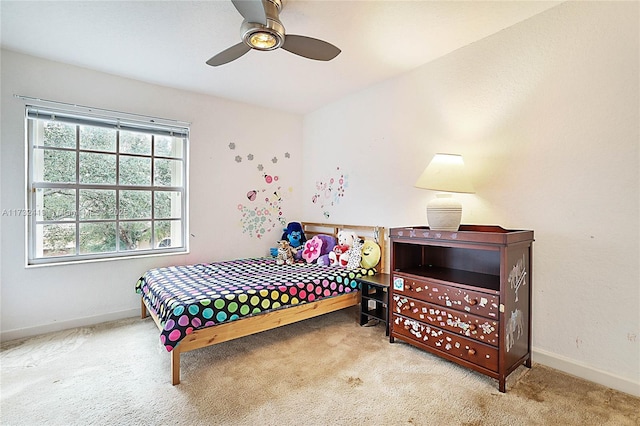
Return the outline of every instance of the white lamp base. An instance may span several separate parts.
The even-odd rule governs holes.
[[[436,198],[430,201],[427,206],[427,217],[429,228],[436,231],[457,231],[461,221],[462,207],[460,202],[453,198],[451,194],[443,193],[436,194]]]

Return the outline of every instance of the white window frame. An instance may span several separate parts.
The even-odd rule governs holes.
[[[45,265],[171,254],[183,254],[188,252],[188,181],[189,123],[66,104],[39,100],[25,104],[25,123],[27,191],[25,216],[27,224],[26,261],[27,266]],[[76,181],[72,183],[51,183],[34,180],[36,156],[33,149],[41,150],[42,146],[37,144],[35,128],[44,121],[59,121],[76,126],[75,148],[45,148],[76,153]],[[80,183],[79,178],[79,154],[84,153],[102,153],[80,147],[80,126],[90,126],[111,128],[116,130],[116,146],[114,155],[116,163],[116,183],[98,184]],[[80,224],[89,223],[114,223],[117,231],[121,222],[150,222],[152,228],[149,248],[132,250],[120,247],[120,238],[115,237],[116,251],[97,253],[81,253],[80,238]],[[36,191],[47,188],[74,189],[76,196],[75,202],[76,212],[74,220],[45,220],[37,210]],[[75,225],[75,253],[58,256],[40,256],[43,238],[37,231],[38,225],[58,223]],[[79,194],[81,190],[95,190],[98,189],[115,191],[115,219],[81,219],[79,212]],[[150,185],[121,185],[118,170],[121,156],[151,159]],[[149,191],[151,195],[151,218],[127,219],[121,218],[119,206],[121,191],[134,191],[137,190]],[[169,160],[182,162],[181,186],[158,186],[154,181],[155,160]],[[133,154],[120,152],[120,131],[128,131],[151,134],[151,154]],[[180,207],[171,212],[171,218],[156,217],[154,202],[156,192],[179,192],[181,201]],[[154,140],[155,136],[172,136],[182,140],[182,152],[173,156],[156,155]],[[181,241],[171,241],[171,247],[164,247],[155,240],[155,224],[160,221],[170,221],[175,230],[180,236]]]

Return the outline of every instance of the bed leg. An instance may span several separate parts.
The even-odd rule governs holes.
[[[148,314],[146,306],[142,297],[141,298],[141,319],[145,319],[146,318]]]
[[[177,348],[175,348],[170,352],[171,356],[171,367],[172,385],[176,385],[180,384],[180,350]]]

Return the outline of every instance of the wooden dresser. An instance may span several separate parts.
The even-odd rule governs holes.
[[[391,246],[391,280],[389,306],[390,314],[390,343],[398,339],[499,380],[499,391],[506,392],[506,377],[521,364],[531,367],[531,303],[533,231],[519,230],[506,230],[498,226],[461,225],[457,232],[443,231],[432,231],[427,227],[392,228],[390,232]]]

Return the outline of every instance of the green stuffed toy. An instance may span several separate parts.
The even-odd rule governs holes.
[[[381,253],[380,246],[375,242],[371,240],[365,240],[361,250],[361,258],[360,265],[364,268],[370,269],[375,267],[379,262],[381,258]]]

